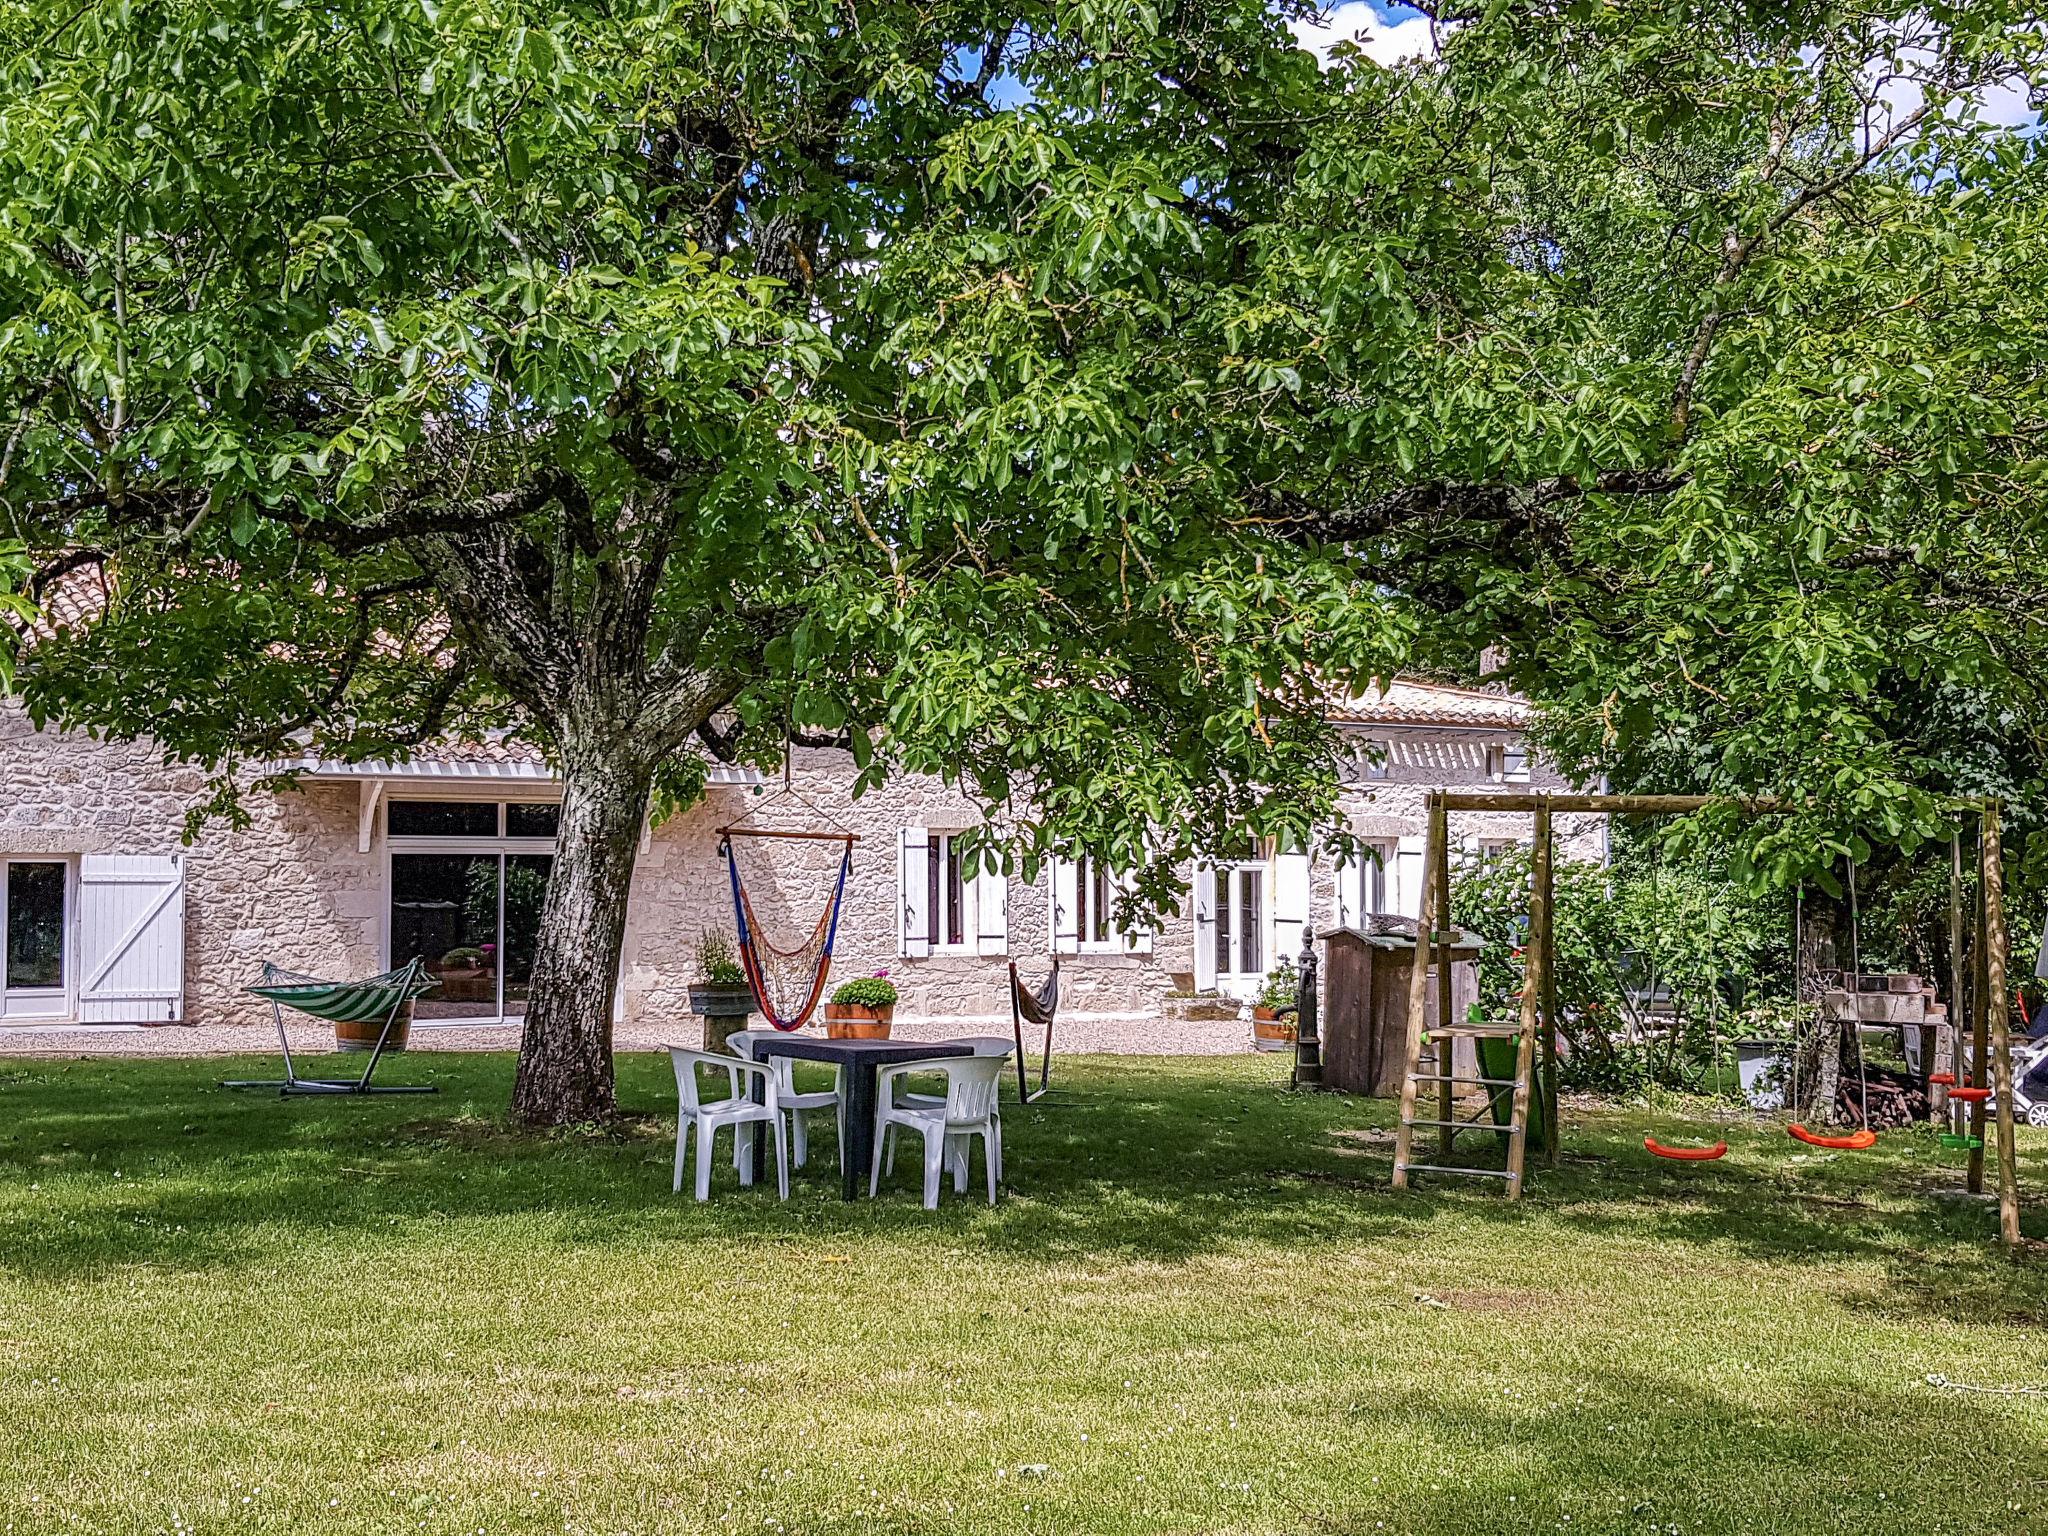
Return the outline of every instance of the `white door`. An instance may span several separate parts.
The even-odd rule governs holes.
[[[0,1019],[15,1020],[64,1018],[69,1015],[73,978],[71,869],[67,861],[45,857],[23,857],[0,860]]]
[[[1214,919],[1211,943],[1216,989],[1223,994],[1249,1000],[1257,995],[1272,960],[1272,922],[1269,866],[1263,861],[1220,865],[1214,871]]]

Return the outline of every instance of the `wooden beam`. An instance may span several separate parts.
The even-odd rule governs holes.
[[[1967,1081],[1980,1087],[1987,1083],[1989,1017],[1986,1007],[1988,987],[1988,962],[1987,921],[1983,817],[1980,812],[1979,879],[1973,913],[1971,1012],[1972,1049]],[[1970,1150],[1965,1184],[1970,1194],[1982,1194],[1984,1189],[1984,1145],[1987,1113],[1983,1099],[1972,1103],[1968,1112],[1969,1136],[1978,1144]]]
[[[1524,1008],[1539,1033],[1541,1044],[1540,1090],[1546,1134],[1545,1161],[1553,1167],[1558,1163],[1560,1138],[1557,1114],[1557,1053],[1555,999],[1553,831],[1550,806],[1536,809],[1533,832],[1530,960],[1525,979],[1531,994],[1531,1007]]]
[[[1452,931],[1447,796],[1440,796],[1431,813],[1430,835],[1436,867],[1436,899],[1432,924],[1435,934],[1448,936]],[[1456,1039],[1440,1036],[1437,1045],[1439,1056],[1439,1074],[1444,1080],[1439,1085],[1439,1153],[1441,1163],[1450,1164],[1454,1132],[1448,1124],[1454,1119],[1454,1084],[1448,1080],[1455,1075]],[[1436,947],[1437,1026],[1446,1029],[1459,1022],[1453,1017],[1452,944],[1448,939]]]
[[[1418,1087],[1415,1075],[1422,1047],[1422,1034],[1426,1019],[1428,962],[1432,950],[1430,921],[1435,887],[1433,849],[1425,842],[1417,940],[1409,986],[1404,1078],[1400,1101],[1392,1188],[1407,1188],[1412,1143],[1412,1124]],[[1429,837],[1437,836],[1442,820],[1435,791],[1428,798]]]
[[[2017,1248],[2021,1242],[2010,1046],[2006,989],[2008,933],[2003,900],[2003,874],[1999,808],[1994,803],[1985,809],[1982,853],[1986,920],[1986,1002],[1990,1013],[1991,1083],[1996,1110],[1999,1214],[2001,1237],[2008,1247]]]

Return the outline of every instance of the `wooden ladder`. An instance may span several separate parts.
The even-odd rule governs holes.
[[[1537,1023],[1535,990],[1525,987],[1520,1022],[1453,1022],[1450,948],[1459,941],[1450,914],[1447,808],[1440,792],[1431,792],[1428,803],[1428,831],[1416,951],[1410,985],[1406,1055],[1392,1182],[1394,1189],[1407,1188],[1411,1172],[1502,1179],[1509,1199],[1518,1198],[1522,1190]],[[1513,1077],[1458,1076],[1455,1059],[1456,1040],[1519,1037]],[[1484,1168],[1454,1163],[1456,1136],[1473,1130],[1508,1136],[1505,1168]],[[1437,1161],[1429,1163],[1414,1162],[1414,1132],[1418,1126],[1437,1131]],[[1463,1085],[1485,1089],[1485,1101],[1472,1118],[1460,1118],[1455,1090]],[[1417,1118],[1419,1089],[1425,1081],[1437,1087],[1435,1116]],[[1494,1124],[1491,1112],[1502,1089],[1512,1089],[1508,1126]],[[1438,1025],[1425,1029],[1430,993],[1428,976],[1435,958]]]
[[[1522,1188],[1533,1077],[1533,1033],[1518,1022],[1462,1023],[1409,1032],[1412,1046],[1404,1078],[1394,1164],[1394,1187],[1406,1187],[1411,1172],[1504,1180],[1508,1198],[1519,1198]],[[1458,1039],[1518,1039],[1514,1076],[1505,1078],[1456,1074],[1455,1049]],[[1478,1167],[1455,1162],[1455,1139],[1461,1132],[1508,1136],[1505,1168]],[[1414,1133],[1418,1127],[1438,1131],[1436,1161],[1426,1163],[1414,1161]],[[1486,1098],[1468,1117],[1460,1114],[1455,1091],[1462,1086],[1482,1087]],[[1426,1083],[1437,1086],[1435,1115],[1418,1114],[1419,1089]],[[1508,1125],[1496,1125],[1492,1113],[1502,1090],[1512,1090]]]

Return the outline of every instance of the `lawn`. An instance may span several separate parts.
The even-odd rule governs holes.
[[[1065,1064],[1058,1102],[1006,1111],[1010,1191],[996,1209],[954,1198],[924,1213],[906,1168],[881,1202],[842,1206],[819,1147],[787,1206],[721,1172],[708,1207],[668,1193],[674,1091],[665,1059],[625,1058],[621,1097],[636,1113],[623,1135],[524,1140],[502,1129],[509,1057],[436,1055],[393,1061],[392,1077],[438,1080],[439,1098],[289,1102],[216,1090],[227,1062],[0,1062],[0,1520],[9,1532],[1177,1532],[1984,1533],[2048,1529],[2048,1398],[1947,1391],[1926,1376],[1992,1386],[2048,1384],[2048,1269],[1997,1252],[1993,1211],[1959,1198],[1957,1155],[1904,1132],[1864,1155],[1801,1149],[1773,1126],[1730,1127],[1731,1156],[1696,1168],[1653,1162],[1641,1133],[1686,1139],[1702,1111],[1577,1110],[1567,1116],[1568,1158],[1516,1207],[1489,1186],[1391,1193],[1388,1104],[1287,1095],[1274,1060],[1099,1059]],[[2023,1175],[2048,1196],[2048,1143],[2025,1139]]]

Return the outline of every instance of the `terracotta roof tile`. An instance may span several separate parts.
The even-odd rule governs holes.
[[[1376,688],[1330,707],[1326,714],[1331,721],[1342,724],[1396,724],[1525,729],[1533,719],[1533,707],[1518,695],[1430,682],[1418,679],[1396,678],[1386,689]]]

